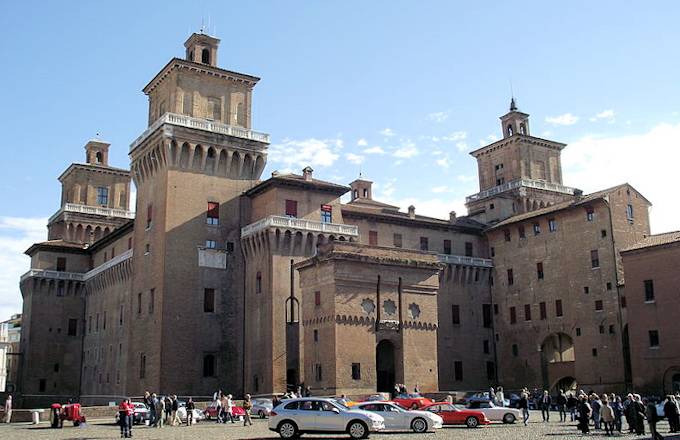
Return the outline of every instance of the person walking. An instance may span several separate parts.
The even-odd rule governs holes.
[[[194,416],[193,412],[195,408],[195,404],[190,396],[185,406],[187,417],[187,427],[190,427],[194,422]]]
[[[12,405],[12,396],[13,395],[9,394],[6,399],[4,409],[4,422],[8,424],[11,420],[13,403]]]
[[[505,405],[505,400],[504,395],[503,388],[499,386],[496,391],[496,397],[495,404],[500,407],[504,407]]]
[[[164,424],[165,403],[165,399],[161,397],[157,399],[155,408],[157,421],[156,426],[158,428],[162,428]]]
[[[654,400],[650,400],[648,401],[643,401],[646,407],[645,417],[646,416],[649,427],[652,440],[660,440],[664,438],[657,430],[658,416]]]
[[[578,419],[579,423],[578,426],[582,433],[585,434],[589,433],[589,422],[592,410],[588,401],[588,396],[582,395],[580,399],[580,403],[578,409]]]
[[[670,433],[675,433],[679,431],[679,414],[678,407],[675,401],[675,397],[672,395],[668,395],[664,404],[664,414],[668,421],[670,429]]]
[[[233,402],[233,398],[231,394],[227,394],[227,403],[226,407],[227,415],[231,423],[235,423],[235,421],[233,411],[234,404]]]
[[[568,394],[566,406],[569,412],[571,422],[574,422],[576,419],[576,411],[578,403],[578,399],[574,396],[573,391]]]
[[[566,412],[567,398],[563,390],[560,390],[557,398],[557,402],[560,419],[560,422],[566,422],[566,417],[567,419]]]
[[[635,434],[638,435],[645,435],[644,422],[646,415],[646,408],[639,394],[635,394],[633,406],[634,406],[634,410],[633,414],[634,418]]]
[[[245,413],[244,418],[244,426],[248,425],[252,426],[251,416],[252,404],[251,398],[250,394],[246,394],[244,398],[243,407]]]
[[[149,420],[149,426],[154,426],[155,424],[155,409],[154,411],[155,406],[152,395],[148,392],[150,391],[145,391],[143,401],[147,408],[148,408]]]
[[[551,397],[546,389],[540,401],[540,405],[543,422],[549,422],[550,412],[550,408],[552,401]]]
[[[598,395],[593,393],[591,394],[590,403],[592,410],[592,419],[594,423],[594,430],[601,430],[601,417],[600,412],[602,405],[602,403]]]
[[[620,396],[615,396],[612,404],[611,404],[614,415],[614,423],[616,431],[620,433],[622,432],[622,420],[624,413],[623,405]]]
[[[172,401],[171,396],[167,395],[164,399],[165,419],[165,425],[169,425],[171,423],[172,405]]]
[[[520,399],[518,403],[518,407],[522,412],[524,425],[526,426],[528,425],[529,415],[529,409],[528,394],[525,392],[523,392]]]
[[[178,415],[179,403],[176,395],[172,395],[172,404],[171,406],[172,410],[171,417],[171,421],[170,425],[173,426],[177,425],[181,425],[181,420],[180,420]]]
[[[635,407],[634,396],[630,393],[626,396],[626,400],[623,403],[623,410],[627,425],[628,425],[628,433],[631,434],[635,432]]]
[[[604,425],[605,431],[605,436],[612,436],[614,429],[614,412],[612,408],[609,404],[608,398],[603,398],[601,407],[600,412],[601,420]]]
[[[123,399],[119,405],[119,422],[121,434],[121,438],[130,438],[132,435],[132,415],[134,411],[133,407],[129,399]]]

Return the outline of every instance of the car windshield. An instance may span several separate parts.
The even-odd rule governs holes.
[[[401,398],[420,398],[422,397],[418,394],[402,394],[397,397]]]

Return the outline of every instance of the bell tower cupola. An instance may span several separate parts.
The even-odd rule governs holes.
[[[184,44],[186,51],[186,60],[197,63],[206,64],[212,66],[217,66],[217,56],[220,40],[203,33],[193,33]]]
[[[89,140],[85,147],[86,153],[86,163],[91,165],[108,166],[108,152],[110,144],[97,138]]]
[[[516,134],[529,135],[529,114],[523,113],[518,110],[514,97],[512,97],[509,112],[506,114],[500,117],[502,130],[503,134],[503,138],[507,138]]]

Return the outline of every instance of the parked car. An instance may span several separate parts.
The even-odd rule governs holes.
[[[354,439],[362,439],[368,437],[369,433],[380,431],[385,429],[384,419],[380,416],[371,412],[347,408],[328,398],[298,398],[284,401],[271,411],[268,425],[269,429],[278,433],[282,438],[287,439],[293,438],[305,433],[313,432],[318,433],[347,433]]]
[[[264,398],[257,398],[252,400],[252,404],[251,415],[258,415],[261,419],[269,416],[271,411],[273,408],[273,403],[272,399]]]
[[[446,403],[434,403],[421,408],[421,410],[434,413],[442,417],[444,425],[465,425],[469,428],[475,428],[481,425],[489,425],[491,422],[481,411],[469,410],[462,406]]]
[[[510,424],[521,418],[521,411],[513,408],[496,406],[492,401],[479,401],[472,401],[467,405],[467,409],[481,412],[491,421],[499,421],[508,424]]]
[[[488,402],[493,400],[489,396],[489,392],[478,392],[467,396],[464,400],[465,404],[469,404],[471,402],[479,401]],[[506,408],[511,406],[511,401],[505,397],[503,404]]]
[[[186,406],[178,407],[177,414],[181,422],[186,423],[187,419],[187,413]],[[206,417],[203,411],[202,411],[198,409],[194,409],[193,412],[193,418],[194,422],[198,422],[204,420]]]
[[[409,411],[391,402],[362,402],[355,405],[354,408],[371,412],[380,415],[385,421],[385,430],[390,431],[413,431],[417,433],[422,433],[443,427],[443,419],[439,416],[431,412],[414,410]]]
[[[206,408],[203,413],[204,418],[210,420],[217,419],[218,415],[219,408],[215,402],[211,402]],[[234,417],[240,418],[245,416],[245,411],[242,407],[238,406],[234,406],[232,409],[232,413]],[[251,414],[254,414],[254,411],[251,410]]]
[[[434,403],[435,402],[431,399],[424,397],[419,394],[411,393],[413,394],[399,394],[392,400],[396,403],[405,408],[412,409],[418,409],[426,405]]]
[[[134,406],[133,413],[133,424],[145,424],[145,422],[151,419],[151,414],[148,408],[145,403],[139,402],[132,402],[133,408]],[[118,424],[119,422],[119,414],[120,413],[116,412],[115,417],[115,423]]]

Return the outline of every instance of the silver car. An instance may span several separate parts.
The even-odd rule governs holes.
[[[271,411],[273,408],[273,403],[272,399],[264,398],[257,398],[252,400],[252,405],[251,414],[259,416],[260,418],[264,418],[269,416]]]
[[[284,401],[271,411],[268,428],[272,431],[278,432],[281,437],[285,439],[293,438],[305,433],[348,433],[352,439],[360,439],[367,438],[370,432],[376,432],[386,429],[383,417],[366,411],[350,409],[339,404],[332,399],[322,398],[299,398]]]

